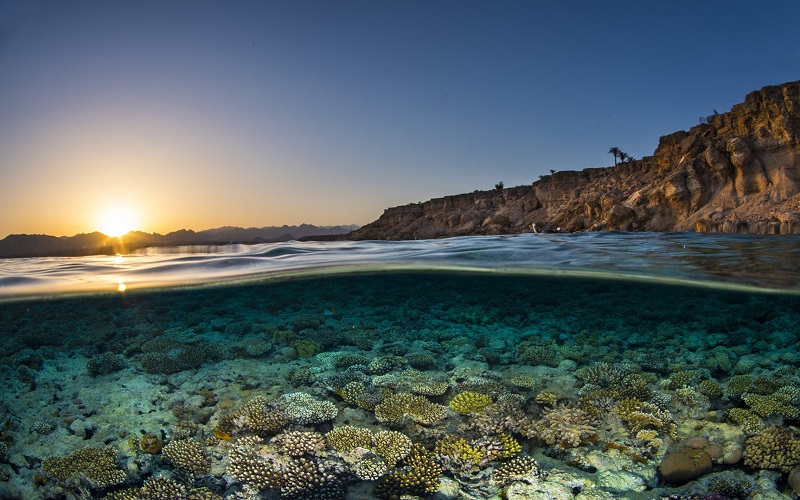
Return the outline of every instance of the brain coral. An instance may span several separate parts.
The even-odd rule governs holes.
[[[210,460],[206,454],[202,445],[195,441],[172,441],[162,448],[162,457],[180,471],[188,474],[197,475],[209,474],[210,470]]]
[[[87,447],[77,451],[64,458],[48,457],[42,463],[42,472],[46,475],[54,478],[60,481],[64,481],[77,474],[81,474],[93,487],[105,487],[121,483],[125,480],[126,476],[125,472],[117,467],[116,460],[116,450],[111,446],[102,448]]]

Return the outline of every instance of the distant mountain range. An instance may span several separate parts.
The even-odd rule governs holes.
[[[113,255],[117,253],[128,253],[142,248],[189,245],[213,245],[233,243],[252,244],[288,241],[311,237],[326,237],[344,234],[356,229],[358,225],[332,226],[319,226],[303,224],[297,226],[270,226],[259,228],[245,228],[228,226],[200,231],[182,229],[165,235],[135,231],[129,232],[120,238],[110,237],[99,232],[59,237],[46,235],[14,234],[8,236],[0,241],[0,258],[102,255]]]

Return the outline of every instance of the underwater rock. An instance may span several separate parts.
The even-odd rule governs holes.
[[[787,481],[789,485],[793,490],[795,494],[800,494],[800,464],[790,471]]]
[[[670,453],[664,456],[660,465],[660,470],[665,481],[677,484],[683,484],[700,476],[712,468],[712,458],[708,453],[700,449],[687,446],[679,451]]]

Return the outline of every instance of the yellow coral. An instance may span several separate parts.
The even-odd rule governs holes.
[[[460,438],[449,435],[435,443],[434,453],[439,462],[449,469],[456,471],[465,471],[478,469],[482,464],[483,461],[487,458],[482,450],[469,444],[464,438]]]
[[[515,438],[508,434],[502,433],[497,436],[502,444],[502,449],[499,455],[500,458],[511,458],[517,455],[521,452],[521,446]]]
[[[431,402],[423,396],[404,393],[399,393],[389,397],[375,407],[375,416],[380,422],[392,425],[401,425],[406,418],[425,425],[430,425],[445,418],[447,414],[445,407]]]
[[[394,465],[400,460],[406,457],[411,451],[412,442],[406,435],[396,431],[382,431],[377,433],[373,437],[373,442],[372,451],[378,455],[385,459],[386,463],[390,465]]]
[[[351,451],[358,447],[368,449],[372,446],[373,437],[371,431],[368,429],[347,425],[333,429],[325,435],[331,447],[338,451]]]
[[[449,407],[458,413],[467,414],[476,413],[491,405],[492,403],[491,397],[485,394],[468,391],[464,391],[456,395],[450,402]]]
[[[552,405],[556,404],[559,398],[557,394],[549,392],[541,392],[535,397],[535,401],[540,404]]]

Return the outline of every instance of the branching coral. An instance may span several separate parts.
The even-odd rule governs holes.
[[[318,401],[308,394],[299,392],[282,395],[281,400],[288,403],[283,413],[289,421],[298,424],[306,425],[319,423],[334,419],[338,413],[337,407],[331,401]]]
[[[755,434],[759,432],[763,429],[763,423],[760,417],[750,410],[742,408],[732,408],[727,412],[727,416],[730,421],[741,426],[745,433],[750,434]]]
[[[316,432],[289,431],[276,435],[270,442],[278,447],[284,454],[294,457],[299,457],[305,455],[315,455],[326,447],[326,442],[323,436]]]
[[[309,458],[299,458],[288,463],[283,470],[283,483],[281,487],[281,496],[285,498],[298,499],[321,499],[332,500],[345,498],[345,486],[341,478],[343,472],[317,460]]]
[[[518,457],[501,465],[493,472],[492,479],[499,484],[506,485],[516,481],[523,481],[530,482],[534,480],[546,477],[548,473],[539,467],[538,463],[532,457]]]
[[[528,431],[529,437],[535,437],[549,445],[565,449],[580,446],[582,442],[588,441],[596,436],[598,430],[594,427],[591,416],[579,408],[573,408],[563,405],[558,405],[544,413],[542,419],[536,421]]]
[[[380,422],[392,425],[401,425],[407,419],[426,425],[430,425],[445,418],[447,414],[445,407],[431,402],[423,396],[404,393],[400,393],[391,396],[375,407],[375,413],[376,417]]]
[[[358,447],[367,449],[372,446],[372,432],[368,429],[360,428],[348,425],[336,428],[325,434],[331,447],[340,452],[348,452],[353,450]]]
[[[442,468],[434,459],[431,453],[418,445],[414,445],[411,454],[404,460],[404,466],[380,478],[374,491],[375,496],[382,499],[400,498],[406,496],[418,496],[422,497],[437,490],[439,478],[442,472]]]
[[[261,442],[260,438],[253,436],[247,436],[236,441],[230,453],[230,460],[229,471],[233,478],[245,484],[260,489],[279,489],[283,483],[281,472],[256,452],[256,446]]]
[[[762,469],[772,469],[787,473],[800,462],[800,437],[788,428],[776,426],[770,426],[760,433],[747,439],[744,451],[744,464],[752,467]]]
[[[490,396],[487,395],[469,391],[458,393],[449,403],[450,408],[459,413],[466,414],[470,414],[479,412],[493,403]]]
[[[435,443],[434,454],[437,461],[442,465],[444,469],[454,472],[468,471],[485,467],[489,461],[485,453],[477,447],[471,445],[462,437],[457,437],[452,435],[448,435]]]
[[[210,470],[210,460],[206,454],[202,445],[195,441],[172,441],[162,448],[162,457],[180,471],[188,474],[197,475],[209,474]]]
[[[42,472],[46,475],[61,481],[65,481],[73,476],[80,474],[84,478],[94,487],[105,487],[121,483],[126,479],[126,473],[116,465],[116,450],[111,446],[102,448],[87,447],[77,451],[64,458],[48,457],[42,463]]]
[[[381,431],[373,435],[373,443],[371,448],[375,453],[383,458],[389,465],[393,465],[407,456],[411,451],[412,442],[406,435],[396,431]]]
[[[275,401],[271,401],[261,395],[252,398],[242,407],[221,419],[214,433],[233,436],[245,430],[262,437],[279,432],[288,426],[289,422],[283,412],[285,405]]]

